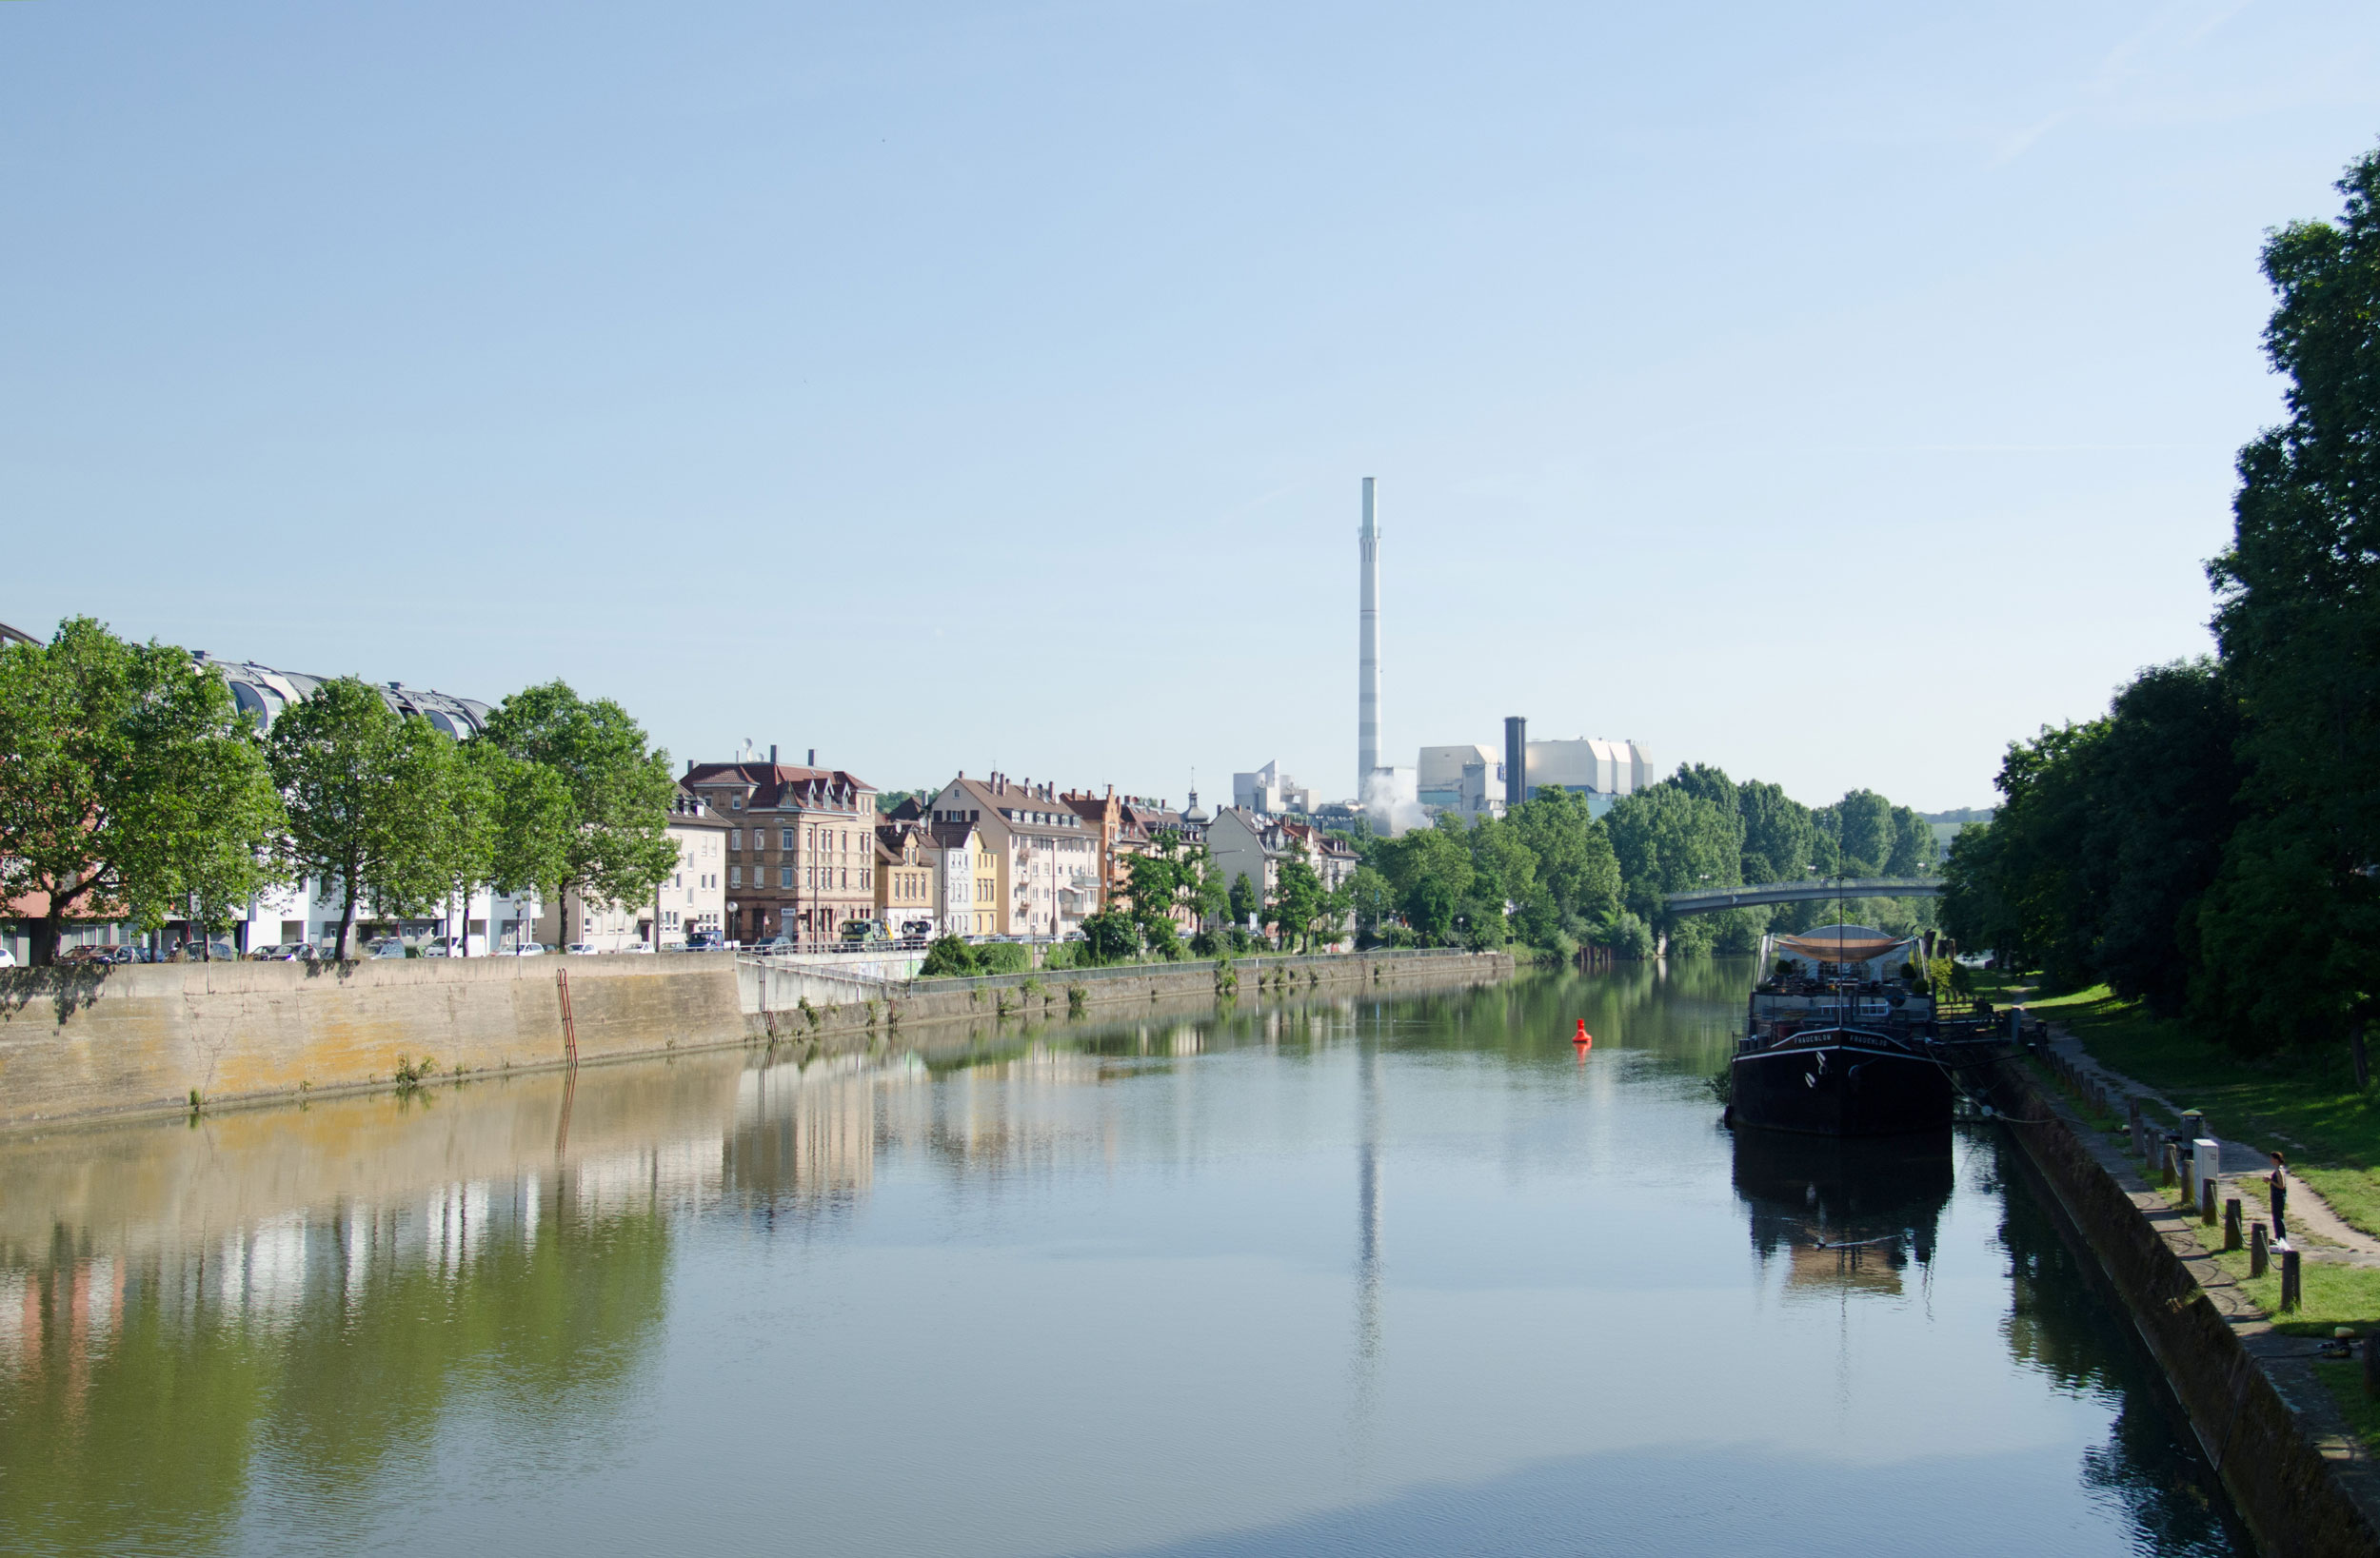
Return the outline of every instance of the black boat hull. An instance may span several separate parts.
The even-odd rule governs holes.
[[[1848,1032],[1837,1037],[1741,1053],[1733,1061],[1732,1118],[1737,1125],[1837,1136],[1883,1135],[1945,1129],[1952,1118],[1954,1089],[1950,1072],[1934,1055],[1877,1037]]]

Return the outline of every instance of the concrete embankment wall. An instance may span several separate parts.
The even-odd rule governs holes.
[[[649,956],[371,960],[346,964],[229,962],[0,971],[0,1127],[102,1114],[186,1108],[191,1092],[217,1103],[286,1096],[315,1090],[390,1084],[401,1065],[483,1073],[563,1063],[566,1055],[559,975],[566,972],[578,1055],[585,1060],[744,1041],[746,1034],[730,953]]]
[[[1249,957],[1226,965],[1206,961],[938,979],[877,987],[849,983],[820,984],[816,970],[778,970],[744,961],[738,971],[744,1008],[755,1038],[814,1037],[826,1049],[843,1048],[874,1032],[916,1031],[930,1025],[1000,1017],[1034,1017],[1094,1013],[1106,1017],[1185,997],[1251,999],[1268,995],[1338,994],[1493,982],[1510,976],[1516,965],[1508,953],[1380,952],[1364,954]]]
[[[187,1109],[192,1092],[210,1104],[254,1102],[394,1084],[402,1068],[442,1075],[517,1072],[566,1062],[560,975],[566,975],[579,1060],[595,1061],[744,1043],[800,1040],[826,1053],[868,1048],[900,1037],[929,1042],[936,1030],[1147,1009],[1176,1014],[1185,1001],[1316,992],[1386,991],[1496,981],[1513,971],[1509,956],[1451,953],[1241,959],[1225,974],[1211,962],[895,984],[823,976],[815,969],[767,969],[725,952],[664,956],[380,960],[342,965],[252,962],[0,971],[0,1128],[99,1115]]]
[[[2275,1554],[2380,1555],[2372,1515],[2375,1473],[2349,1440],[2335,1405],[2303,1358],[2312,1343],[2280,1336],[2243,1299],[2228,1314],[2208,1290],[2237,1293],[2227,1272],[2208,1255],[2192,1232],[2200,1225],[2132,1177],[2119,1152],[2080,1135],[2019,1064],[2010,1061],[1995,1075],[1995,1098],[2013,1117],[2009,1130],[2129,1311],[2184,1410],[2205,1452],[2263,1551]]]

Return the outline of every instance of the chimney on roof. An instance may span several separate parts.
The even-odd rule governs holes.
[[[771,743],[769,750],[769,761],[772,767],[778,763],[778,747],[776,743]]]
[[[817,763],[816,749],[808,749],[806,765],[815,768]]]
[[[694,772],[696,764],[694,759],[688,759],[686,765],[686,774],[690,779]]]

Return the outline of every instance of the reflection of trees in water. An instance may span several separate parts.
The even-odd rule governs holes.
[[[2210,1469],[2191,1449],[2161,1381],[2125,1331],[2120,1317],[2092,1289],[2092,1275],[2058,1233],[2049,1212],[2016,1171],[2012,1147],[1995,1133],[1989,1152],[1977,1154],[2000,1191],[2000,1242],[2010,1260],[2011,1310],[2001,1328],[2013,1356],[2045,1373],[2064,1389],[2114,1401],[2117,1410],[2107,1443],[2085,1452],[2081,1471],[2083,1483],[2120,1504],[2134,1530],[2137,1550],[2172,1555],[2230,1554],[2252,1551],[2252,1546],[2232,1527]]]
[[[327,1514],[382,1497],[402,1497],[443,1416],[466,1400],[503,1416],[505,1442],[534,1456],[589,1423],[616,1420],[631,1380],[662,1332],[669,1243],[658,1182],[639,1205],[592,1204],[565,1172],[454,1186],[405,1206],[296,1214],[180,1247],[125,1258],[93,1252],[89,1235],[61,1230],[44,1258],[0,1274],[0,1527],[26,1548],[195,1550],[224,1548],[251,1495]]]

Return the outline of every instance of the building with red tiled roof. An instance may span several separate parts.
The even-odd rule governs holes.
[[[690,764],[679,784],[729,820],[725,915],[730,937],[748,943],[783,937],[805,946],[830,946],[840,939],[843,924],[875,917],[877,789],[845,770],[819,768],[815,763],[780,764],[772,746],[768,759]]]

